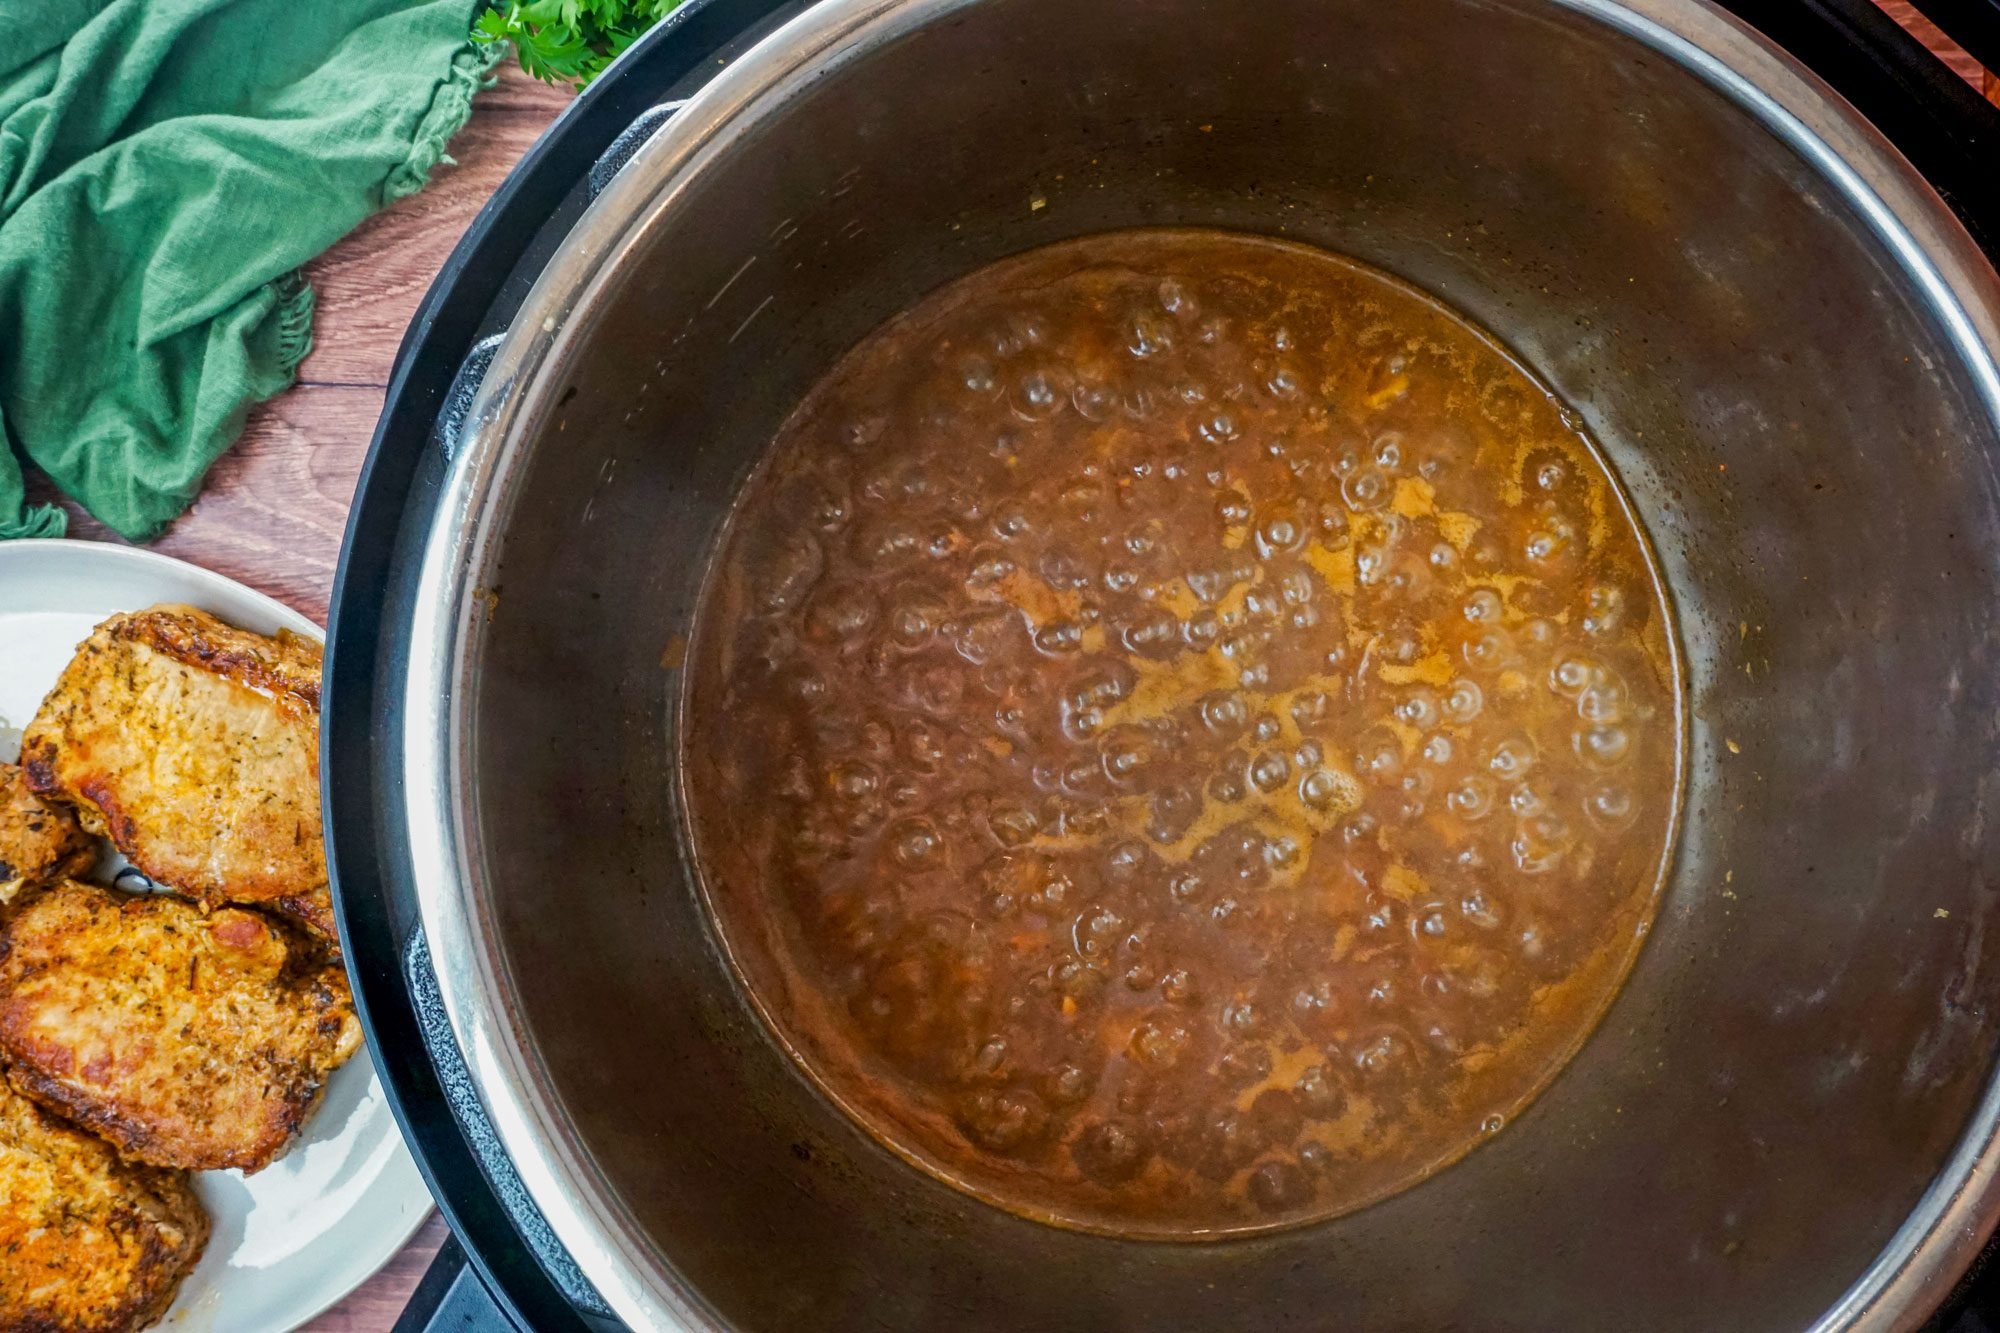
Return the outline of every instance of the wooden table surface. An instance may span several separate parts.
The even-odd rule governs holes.
[[[429,187],[365,223],[306,269],[319,295],[313,347],[294,387],[253,411],[240,442],[215,466],[196,505],[152,545],[271,594],[324,623],[346,512],[383,399],[393,354],[430,281],[482,203],[570,98],[567,92],[539,86],[510,65],[493,88],[480,96],[470,123],[449,146],[456,164],[439,167]],[[379,1333],[390,1328],[445,1234],[435,1214],[399,1256],[345,1301],[306,1327],[314,1333]],[[1884,7],[1948,60],[1954,68],[2000,104],[2000,84],[1903,3],[1881,0]],[[68,504],[72,536],[108,538],[106,531]],[[30,488],[35,499],[59,498],[42,482]]]

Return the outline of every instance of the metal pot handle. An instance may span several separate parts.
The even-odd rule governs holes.
[[[448,461],[455,459],[474,396],[505,335],[504,331],[487,335],[471,347],[455,373],[439,412],[436,437]],[[587,197],[594,200],[639,151],[685,104],[686,98],[661,102],[640,113],[621,131],[594,161],[587,175]]]
[[[410,938],[403,961],[405,979],[419,1022],[422,1041],[439,1082],[440,1094],[477,1167],[525,1252],[520,1260],[537,1264],[556,1289],[578,1329],[622,1329],[609,1308],[558,1239],[521,1182],[487,1118],[446,1017],[426,938],[420,928]],[[482,1278],[480,1262],[469,1258],[454,1233],[410,1301],[421,1313],[410,1329],[481,1333],[523,1333],[516,1319],[537,1317],[491,1295]],[[445,1311],[458,1308],[492,1312],[481,1323],[421,1322],[423,1318],[442,1319]],[[424,1294],[435,1284],[435,1310],[423,1314]],[[460,1221],[455,1213],[449,1218],[455,1227]]]
[[[685,104],[686,98],[660,103],[641,113],[618,135],[593,164],[588,174],[588,188],[591,198],[598,196],[644,144]]]
[[[502,1309],[484,1285],[456,1236],[449,1233],[395,1324],[391,1333],[522,1333],[521,1329]]]

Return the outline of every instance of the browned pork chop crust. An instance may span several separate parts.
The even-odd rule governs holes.
[[[192,903],[165,896],[137,898],[73,881],[58,886],[24,908],[0,936],[0,1049],[17,1089],[109,1140],[129,1158],[159,1166],[256,1171],[280,1155],[311,1114],[328,1074],[356,1050],[360,1036],[344,972],[269,917],[229,907],[207,913]]]
[[[13,764],[0,764],[0,905],[11,904],[23,894],[87,870],[96,852],[72,810],[36,794],[29,786],[23,769]]]
[[[123,1162],[111,1146],[56,1119],[0,1080],[0,1333],[125,1333],[148,1326],[166,1312],[180,1284],[201,1255],[211,1228],[183,1173]]]
[[[327,939],[334,935],[322,837],[318,771],[320,648],[289,632],[271,638],[233,628],[203,611],[183,606],[159,606],[107,619],[81,646],[23,736],[22,762],[34,791],[75,803],[87,828],[105,834],[136,867],[154,880],[213,906],[228,903],[271,906],[290,913]]]

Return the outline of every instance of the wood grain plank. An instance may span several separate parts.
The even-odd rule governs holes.
[[[2000,106],[2000,71],[1990,71],[1917,10],[1908,0],[1875,0],[1879,7],[1920,41],[1954,71]]]
[[[381,407],[383,391],[374,387],[299,386],[254,410],[238,443],[216,463],[194,505],[151,545],[152,549],[211,568],[285,602],[323,624],[338,550],[365,447]],[[44,477],[30,480],[30,499],[56,499],[69,512],[72,537],[120,540],[53,489]]]

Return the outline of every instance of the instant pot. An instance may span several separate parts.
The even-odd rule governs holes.
[[[353,510],[331,612],[323,751],[330,864],[358,1004],[403,1131],[455,1233],[405,1318],[406,1327],[580,1330],[1983,1328],[2000,1288],[1978,1277],[2000,1198],[2000,746],[2000,114],[1864,0],[896,0],[689,0],[582,95],[523,160],[448,260],[405,339]],[[1603,1025],[1524,1117],[1460,1164],[1358,1214],[1241,1241],[1165,1245],[1057,1230],[992,1209],[905,1165],[822,1099],[759,1025],[702,916],[676,798],[680,651],[711,548],[739,485],[792,406],[848,345],[932,288],[1006,254],[1111,227],[1228,227],[1315,243],[1396,274],[1491,329],[1578,412],[1617,469],[1656,547],[1680,617],[1690,724],[1684,827],[1653,935]],[[1925,4],[1971,53],[2000,65],[2000,12],[1987,0]]]

